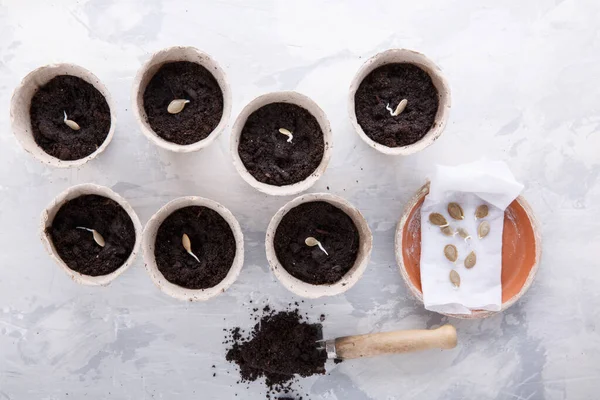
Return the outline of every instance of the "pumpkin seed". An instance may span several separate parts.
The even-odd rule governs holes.
[[[455,245],[449,244],[444,247],[444,253],[446,258],[450,261],[454,263],[457,260],[458,256],[458,251]]]
[[[318,240],[313,237],[307,237],[305,240],[305,244],[308,246],[312,247],[317,245],[319,242]]]
[[[471,237],[468,233],[464,228],[459,228],[458,227],[457,232],[459,235],[461,237],[466,240],[470,239]]]
[[[460,283],[461,281],[460,276],[457,271],[453,270],[451,270],[449,274],[449,278],[451,283],[453,284],[455,288],[459,288],[460,287]]]
[[[93,238],[98,245],[102,247],[105,247],[105,241],[103,237],[100,233],[95,230],[93,230],[92,235],[93,233]]]
[[[446,219],[442,214],[437,213],[433,213],[429,215],[429,220],[432,224],[443,227],[448,226],[448,223]]]
[[[182,237],[182,244],[185,250],[189,252],[190,250],[191,252],[191,241],[188,235],[184,233]]]
[[[80,130],[80,127],[75,121],[68,119],[66,112],[67,111],[63,111],[64,115],[64,120],[63,120],[66,125],[73,130]]]
[[[316,238],[312,237],[307,237],[305,240],[305,244],[310,247],[318,246],[322,252],[323,251],[327,256],[328,254],[328,253],[322,245]]]
[[[184,233],[182,236],[182,244],[187,253],[193,257],[197,262],[200,262],[197,256],[192,252],[191,245],[191,241],[188,235]]]
[[[187,103],[190,103],[190,100],[182,99],[176,99],[172,101],[171,101],[167,109],[168,113],[173,114],[177,114],[181,112],[184,108]]]
[[[476,262],[476,255],[474,251],[471,251],[464,261],[464,266],[468,269],[469,269],[475,266]]]
[[[485,237],[489,234],[490,230],[490,225],[488,221],[482,221],[478,228],[478,235],[479,239],[481,239]]]
[[[280,128],[279,131],[282,134],[288,137],[287,142],[290,143],[292,142],[293,136],[292,132],[284,128]]]
[[[395,110],[392,110],[389,105],[389,102],[386,106],[386,109],[389,111],[391,116],[397,116],[401,114],[403,112],[407,105],[407,99],[404,99],[400,101]]]
[[[76,227],[76,229],[87,230],[85,231],[91,232],[94,240],[99,246],[104,247],[105,247],[105,241],[102,235],[98,232],[96,230],[84,227]]]
[[[480,219],[484,218],[488,215],[489,211],[489,209],[487,205],[483,204],[479,206],[478,206],[475,212],[475,215],[476,219]]]
[[[448,225],[444,226],[439,228],[444,235],[449,236],[454,236],[455,232],[454,234],[453,228]]]
[[[449,203],[447,208],[449,215],[453,218],[457,220],[461,220],[464,219],[464,213],[462,207],[457,203],[451,202],[453,203]]]

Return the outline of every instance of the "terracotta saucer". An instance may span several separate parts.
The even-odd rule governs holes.
[[[505,212],[503,236],[502,263],[502,312],[513,304],[530,288],[537,271],[541,254],[541,237],[538,224],[529,205],[523,197],[519,197],[511,203]],[[402,276],[413,295],[422,303],[423,299],[420,271],[421,239],[421,225],[420,210],[425,197],[429,191],[429,184],[425,184],[409,202],[398,224],[395,237],[395,250],[397,262]],[[498,313],[490,311],[476,310],[470,315],[444,314],[453,317],[466,319],[485,318]]]

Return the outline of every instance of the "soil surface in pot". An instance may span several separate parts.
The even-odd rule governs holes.
[[[291,210],[282,218],[275,232],[274,243],[275,252],[279,261],[286,271],[296,278],[308,283],[317,285],[332,284],[339,281],[354,265],[357,258],[360,242],[358,230],[351,218],[342,210],[329,203],[321,201],[315,201],[301,204]],[[313,237],[319,241],[327,254],[318,246],[308,246],[304,241],[309,237]]]
[[[227,276],[236,255],[236,244],[233,232],[228,223],[218,212],[203,206],[190,206],[176,210],[163,221],[157,232],[155,247],[155,257],[158,269],[169,282],[190,289],[205,289],[213,287],[219,283]],[[191,252],[198,257],[198,261],[184,249],[182,242],[183,234],[188,235],[191,243]]]
[[[84,158],[95,152],[102,144],[108,135],[111,124],[111,116],[108,104],[104,96],[94,86],[80,78],[68,75],[61,75],[55,77],[36,91],[31,100],[30,113],[33,137],[35,141],[44,151],[52,156],[62,160],[76,160]],[[68,119],[77,123],[81,129],[75,130],[65,124],[65,112]]]
[[[242,381],[254,381],[263,377],[267,386],[273,395],[280,393],[290,393],[296,375],[306,377],[315,374],[325,374],[326,353],[322,350],[318,350],[316,341],[322,339],[322,329],[320,324],[311,324],[300,314],[298,309],[286,311],[274,312],[267,305],[263,310],[264,314],[252,330],[246,336],[240,326],[229,330],[229,336],[225,343],[231,345],[226,355],[228,361],[236,363],[239,367]]]
[[[239,155],[244,165],[250,174],[260,182],[277,186],[289,185],[305,180],[315,171],[321,162],[324,154],[324,136],[320,126],[315,117],[309,111],[295,104],[283,103],[270,103],[253,112],[248,118],[242,130],[238,148]],[[293,138],[288,143],[289,137],[279,132],[280,128],[286,129],[292,133]]]
[[[218,126],[223,114],[224,102],[222,90],[214,76],[204,67],[192,62],[183,61],[164,64],[149,81],[143,96],[144,108],[147,116],[147,120],[154,132],[163,139],[181,145],[187,145],[195,143],[208,137],[213,130]],[[189,100],[181,112],[171,115],[167,110],[170,103],[175,99]]]
[[[439,104],[438,93],[429,75],[416,65],[405,63],[393,63],[377,68],[364,78],[357,90],[355,96],[355,113],[359,124],[367,136],[376,142],[389,147],[399,147],[413,144],[423,138],[433,126]],[[397,116],[392,116],[386,106],[394,110],[403,99],[407,99],[407,105],[403,112]]]
[[[46,230],[59,256],[69,268],[82,274],[92,276],[98,276],[110,274],[123,265],[132,252],[136,238],[135,230],[132,220],[124,209],[114,200],[98,195],[83,195],[65,203],[58,211],[51,225]],[[105,242],[104,248],[95,241],[93,233],[83,228],[93,229],[101,235]]]

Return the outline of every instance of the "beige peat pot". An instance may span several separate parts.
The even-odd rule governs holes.
[[[234,166],[242,178],[253,187],[261,192],[271,195],[281,196],[298,194],[310,188],[324,173],[330,160],[333,146],[332,137],[332,133],[329,121],[324,112],[313,100],[306,96],[296,92],[290,91],[268,93],[258,97],[245,106],[237,118],[233,126],[231,136],[230,148]],[[238,150],[241,133],[248,118],[253,112],[266,105],[273,103],[288,103],[297,105],[305,109],[315,117],[323,133],[324,145],[324,153],[321,162],[313,173],[302,181],[290,185],[278,186],[272,185],[258,181],[255,177],[248,172],[241,159]]]
[[[341,294],[354,286],[363,274],[369,262],[372,249],[372,234],[367,222],[359,210],[343,198],[327,193],[315,193],[300,196],[285,204],[272,218],[268,226],[265,242],[267,259],[274,274],[281,284],[296,295],[308,298],[316,298]],[[301,204],[316,201],[323,201],[331,204],[342,210],[351,218],[358,230],[360,241],[359,251],[354,266],[337,282],[332,284],[318,285],[307,283],[296,278],[286,271],[277,258],[274,246],[275,233],[282,218],[292,209]]]
[[[146,269],[155,285],[166,294],[177,299],[187,301],[205,301],[219,295],[229,288],[238,277],[242,268],[244,260],[244,249],[243,234],[239,223],[230,211],[222,205],[212,200],[194,196],[176,198],[163,206],[147,223],[143,233],[142,247]],[[155,258],[155,245],[158,229],[166,218],[177,210],[191,206],[201,206],[209,208],[215,211],[227,221],[233,233],[236,244],[236,252],[234,260],[228,273],[224,279],[213,287],[204,289],[190,289],[169,282],[158,269]]]
[[[365,62],[351,82],[348,100],[348,111],[351,122],[359,136],[371,147],[382,153],[389,155],[409,155],[422,150],[429,146],[440,137],[446,126],[449,116],[451,105],[450,87],[439,67],[421,53],[405,49],[391,49],[377,54]],[[376,142],[367,136],[358,122],[355,111],[355,94],[363,79],[374,70],[384,65],[393,63],[409,63],[417,66],[429,74],[435,87],[438,91],[439,105],[433,126],[423,138],[411,145],[399,147],[389,147]]]
[[[58,168],[78,167],[93,159],[105,150],[113,138],[116,124],[116,108],[109,91],[96,76],[86,69],[74,64],[63,63],[43,66],[32,71],[23,79],[18,87],[14,90],[10,106],[10,114],[11,126],[13,133],[24,150],[43,163]],[[61,160],[47,153],[35,142],[32,132],[30,113],[31,101],[34,94],[52,79],[60,75],[68,75],[80,78],[92,85],[104,96],[109,107],[111,118],[111,123],[107,137],[94,153],[77,160]]]
[[[107,187],[88,183],[74,186],[59,194],[43,212],[41,216],[40,233],[41,240],[46,250],[54,261],[76,282],[84,285],[95,286],[106,286],[128,269],[134,261],[139,251],[142,235],[142,226],[136,213],[127,201],[122,197]],[[131,219],[134,226],[135,234],[135,243],[132,252],[123,265],[110,274],[98,276],[91,276],[82,274],[69,268],[65,262],[59,256],[50,237],[46,232],[46,228],[52,226],[53,221],[57,213],[63,205],[67,202],[83,195],[96,195],[108,198],[116,202],[124,209]]]
[[[133,113],[141,128],[143,134],[154,144],[163,149],[178,153],[195,152],[208,146],[216,140],[226,127],[231,113],[231,91],[225,73],[218,63],[207,54],[193,47],[176,46],[164,49],[153,54],[151,58],[146,62],[138,72],[134,80],[131,97]],[[181,145],[165,140],[156,134],[148,122],[144,107],[143,98],[147,85],[159,69],[166,63],[185,61],[196,63],[207,69],[215,78],[223,94],[223,113],[220,121],[216,128],[204,139],[188,145]]]

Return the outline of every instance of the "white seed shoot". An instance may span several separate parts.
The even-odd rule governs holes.
[[[389,102],[386,106],[386,109],[389,111],[391,116],[397,116],[401,114],[403,112],[407,105],[407,99],[404,99],[400,101],[395,110],[391,110],[393,109],[389,106]]]
[[[84,227],[76,227],[76,229],[86,230],[87,231],[92,233],[94,241],[101,247],[105,247],[105,241],[102,235],[98,232],[96,230]]]
[[[80,127],[75,121],[68,119],[66,112],[67,111],[63,111],[64,115],[64,120],[63,120],[66,125],[73,130],[80,130]]]
[[[184,233],[182,237],[182,244],[187,253],[193,257],[197,262],[200,262],[197,256],[192,252],[191,247],[191,243],[190,239],[188,235]]]
[[[177,114],[181,112],[184,108],[187,103],[190,103],[190,100],[182,99],[176,99],[172,101],[171,101],[167,109],[168,113],[173,114]]]
[[[312,247],[317,246],[327,255],[328,255],[328,253],[317,239],[313,237],[307,237],[305,240],[305,244],[308,246]]]
[[[288,137],[287,142],[290,143],[291,143],[293,139],[293,135],[292,132],[284,128],[280,128],[279,131],[282,134]]]

